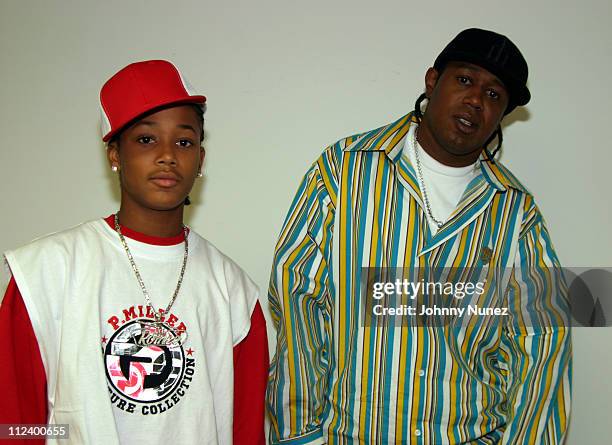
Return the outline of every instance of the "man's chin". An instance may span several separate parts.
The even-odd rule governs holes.
[[[454,156],[461,157],[472,157],[477,154],[479,155],[483,148],[483,144],[475,147],[471,146],[472,147],[458,146],[445,147],[445,150],[450,154]]]

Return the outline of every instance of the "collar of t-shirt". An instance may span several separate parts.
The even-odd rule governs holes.
[[[178,235],[171,237],[159,237],[147,235],[130,229],[124,226],[120,225],[121,233],[126,237],[142,243],[160,246],[170,246],[179,244],[184,242],[185,238],[184,232],[182,232]],[[114,214],[110,215],[104,219],[111,229],[115,230],[114,219]]]
[[[424,184],[419,186],[425,187],[432,212],[437,220],[446,221],[457,206],[468,184],[479,174],[477,162],[464,167],[453,167],[442,164],[427,153],[417,141],[416,145],[421,163]],[[414,150],[414,139],[417,126],[412,125],[406,138],[402,155],[407,157],[416,170],[416,160]],[[427,215],[430,230],[434,233],[438,230],[436,223]]]

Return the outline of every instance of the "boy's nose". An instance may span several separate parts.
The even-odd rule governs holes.
[[[169,142],[163,142],[159,144],[159,149],[160,153],[157,162],[159,164],[164,164],[175,165],[176,163],[175,147],[173,143]]]

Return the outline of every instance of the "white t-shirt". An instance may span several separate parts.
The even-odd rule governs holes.
[[[46,374],[49,405],[49,423],[69,423],[71,443],[135,444],[174,443],[230,444],[232,439],[233,399],[233,347],[247,335],[250,327],[250,316],[257,301],[257,287],[239,267],[194,231],[189,232],[189,256],[180,292],[166,319],[169,324],[187,335],[184,343],[170,346],[156,345],[150,337],[151,315],[148,311],[142,292],[117,234],[104,220],[100,219],[40,239],[5,255],[24,300],[39,346]],[[153,245],[125,238],[156,308],[165,308],[174,292],[183,258],[184,244],[165,246]]]
[[[433,215],[437,220],[445,222],[456,208],[469,183],[479,174],[478,162],[464,167],[453,167],[442,164],[427,153],[417,141],[418,153],[423,175],[424,185]],[[414,141],[417,125],[411,125],[405,143],[402,155],[407,157],[414,168],[418,180],[419,178],[414,150]],[[437,233],[438,227],[426,211],[427,219],[432,233]],[[419,186],[423,192],[423,185],[419,181]]]

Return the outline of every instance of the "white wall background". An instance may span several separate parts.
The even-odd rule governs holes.
[[[114,176],[109,172],[98,130],[98,91],[103,82],[118,69],[137,59],[166,58],[175,61],[194,85],[208,96],[205,179],[195,191],[187,222],[243,266],[265,292],[274,244],[289,203],[302,175],[326,145],[346,135],[383,125],[410,110],[422,89],[424,72],[442,48],[461,29],[473,26],[494,29],[511,37],[529,61],[532,102],[508,121],[503,159],[534,193],[546,217],[561,260],[567,266],[612,266],[610,184],[611,146],[609,141],[612,95],[609,85],[612,66],[612,4],[609,0],[507,1],[321,1],[297,2],[285,0],[247,1],[102,1],[0,0],[0,169],[2,177],[0,251],[15,247],[41,235],[116,211],[119,202]],[[575,329],[574,334],[574,398],[569,444],[608,444],[612,406],[610,329]]]

